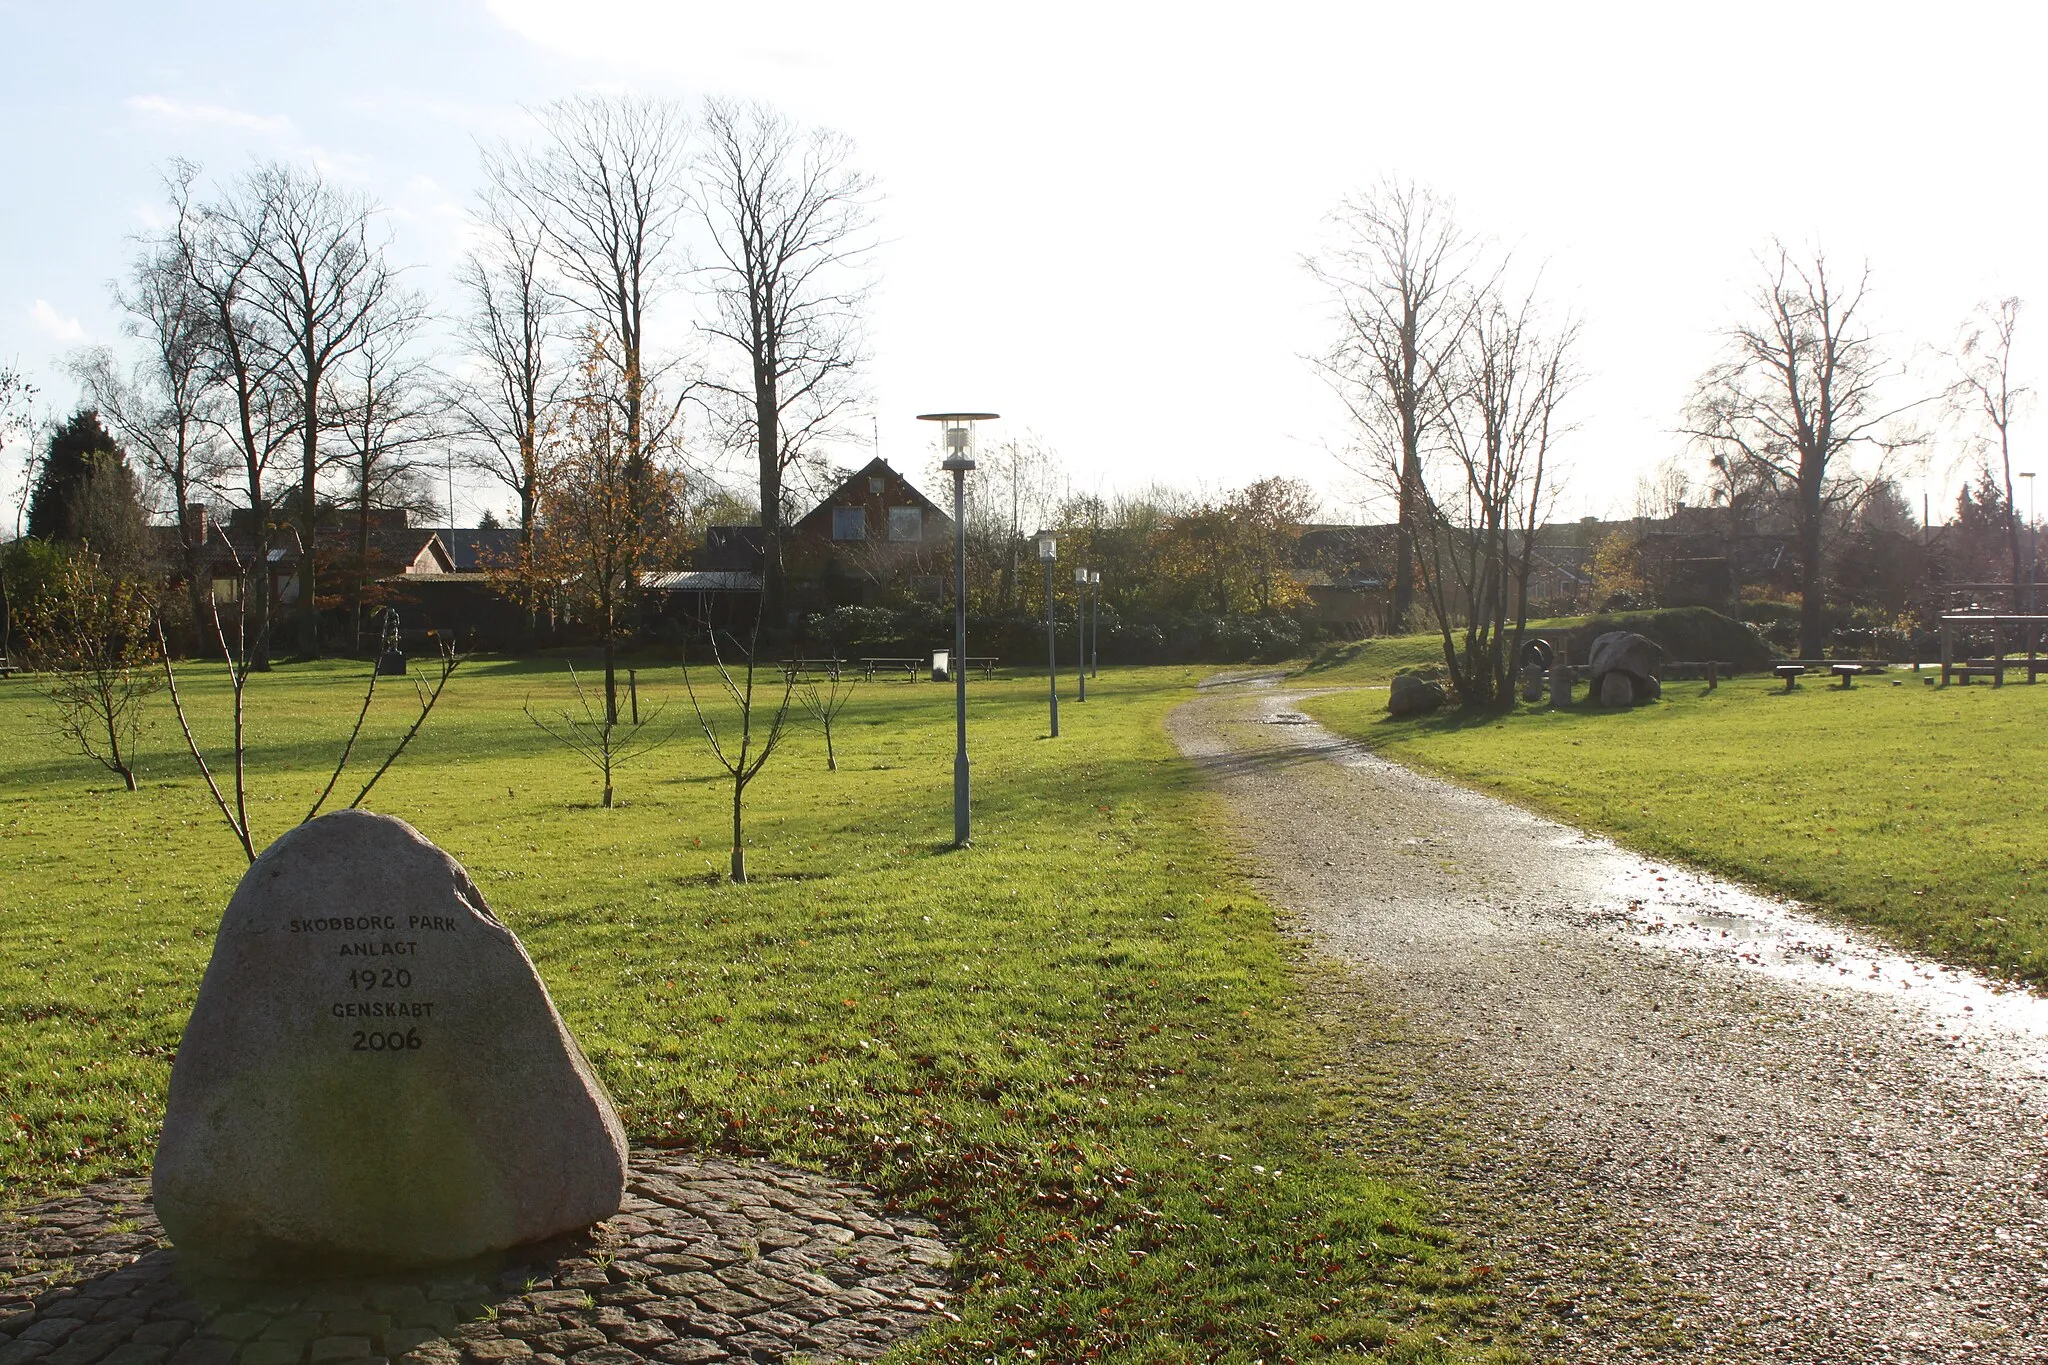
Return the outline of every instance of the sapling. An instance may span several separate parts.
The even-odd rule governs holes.
[[[707,623],[705,631],[712,662],[730,705],[737,711],[737,735],[731,727],[722,728],[706,711],[685,661],[684,680],[695,714],[712,754],[732,779],[732,842],[730,874],[733,883],[747,882],[743,837],[743,807],[746,788],[768,763],[783,737],[795,686],[794,670],[785,672],[781,695],[763,737],[757,734],[755,684],[760,622],[757,614],[743,672],[737,679],[723,657],[718,631]]]
[[[858,680],[834,672],[822,687],[817,681],[807,682],[798,689],[797,696],[805,711],[821,725],[826,745],[828,771],[836,771],[836,756],[833,737],[833,726],[838,716],[850,700]]]

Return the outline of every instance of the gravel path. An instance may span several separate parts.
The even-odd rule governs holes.
[[[1270,677],[1211,686],[1171,719],[1173,737],[1220,785],[1272,898],[1298,915],[1317,949],[1349,966],[1352,985],[1407,1020],[1402,1042],[1360,1037],[1410,1087],[1417,1107],[1448,1109],[1463,1140],[1432,1145],[1419,1164],[1473,1220],[1482,1253],[1502,1266],[1502,1292],[1539,1360],[2048,1361],[2048,1001],[2001,995],[1982,980],[1903,957],[1722,882],[1639,858],[1503,803],[1378,760],[1309,722]]]

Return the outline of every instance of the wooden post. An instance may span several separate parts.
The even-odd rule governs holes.
[[[1941,625],[1941,686],[1949,686],[1952,664],[1953,647],[1952,642],[1952,624],[1944,618]]]
[[[1994,688],[2002,687],[2005,667],[2005,658],[2006,648],[2000,623],[1993,621],[1994,645]]]
[[[1718,685],[1718,662],[1710,660],[1706,662],[1706,671],[1707,691],[1716,690]]]
[[[2028,681],[2030,685],[2035,682],[2038,669],[2038,659],[2039,629],[2030,619],[2025,628],[2028,653]]]
[[[1553,648],[1552,659],[1549,671],[1549,701],[1553,708],[1569,707],[1572,703],[1573,680],[1571,667],[1563,639],[1559,638],[1552,641]]]
[[[628,674],[631,722],[636,728],[640,722],[637,703],[637,678],[635,669],[629,667]]]

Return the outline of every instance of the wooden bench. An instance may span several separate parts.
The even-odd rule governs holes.
[[[1806,665],[1800,663],[1774,664],[1772,672],[1783,681],[1787,692],[1793,690],[1799,678],[1808,671]]]
[[[1862,673],[1883,671],[1857,662],[1838,662],[1829,665],[1829,670],[1840,680],[1840,689],[1847,690],[1852,686],[1854,678]]]
[[[6,678],[19,668],[8,656],[0,654],[0,678]]]
[[[909,680],[915,681],[925,662],[924,658],[912,657],[873,656],[861,658],[858,663],[865,679],[871,682],[878,671],[904,671]]]
[[[1967,685],[1972,677],[1992,679],[1994,687],[2003,686],[2004,674],[2009,667],[2016,670],[2024,666],[2019,664],[2007,664],[2001,659],[1975,659],[1960,663],[1950,664],[1946,669],[1947,674],[1954,679],[1958,685]],[[2030,671],[2029,682],[2034,681]]]

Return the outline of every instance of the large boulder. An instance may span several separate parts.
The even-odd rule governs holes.
[[[1604,706],[1627,705],[1656,698],[1662,692],[1657,677],[1663,654],[1662,647],[1640,634],[1612,630],[1597,637],[1591,643],[1588,659],[1592,695]]]
[[[1440,708],[1447,698],[1442,685],[1421,676],[1410,674],[1396,674],[1391,681],[1387,710],[1393,716],[1403,716],[1427,713]]]
[[[152,1182],[157,1213],[179,1252],[208,1269],[241,1274],[376,1270],[460,1260],[585,1227],[617,1212],[624,1194],[627,1144],[613,1108],[515,936],[495,918],[461,866],[401,820],[345,810],[295,828],[249,867],[227,909],[176,1059]]]

